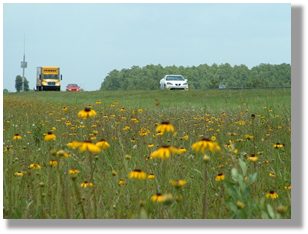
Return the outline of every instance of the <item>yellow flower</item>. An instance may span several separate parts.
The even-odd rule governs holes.
[[[181,187],[187,183],[185,180],[178,180],[176,181],[170,180],[170,182],[173,186],[177,188]]]
[[[199,151],[203,154],[204,154],[205,150],[206,149],[208,148],[211,152],[218,151],[221,149],[218,145],[218,143],[217,142],[213,142],[206,138],[203,138],[201,141],[197,142],[192,145],[192,149],[196,151],[196,152],[200,152]]]
[[[18,139],[18,140],[23,138],[18,134],[14,134],[16,135],[12,138],[15,140]]]
[[[182,141],[183,139],[187,140],[190,138],[188,137],[190,136],[186,135],[185,136],[180,138]]]
[[[79,152],[89,151],[94,153],[98,153],[101,152],[101,148],[95,145],[90,141],[79,142],[75,141],[74,142],[68,143],[68,147],[70,147],[74,149],[79,147]]]
[[[110,147],[109,143],[103,139],[100,140],[100,141],[96,143],[96,147],[97,146],[102,149],[105,150]]]
[[[251,140],[249,139],[253,139],[253,135],[246,134],[246,136],[245,134],[246,139]]]
[[[154,144],[149,144],[148,146],[149,148],[154,147]]]
[[[125,181],[124,180],[120,180],[118,184],[120,185],[124,185],[125,183]]]
[[[155,179],[155,178],[154,174],[149,174],[148,179]]]
[[[99,105],[101,104],[101,101],[96,101],[96,104]]]
[[[240,201],[237,201],[236,206],[241,209],[242,209],[246,206]]]
[[[273,177],[277,177],[275,174],[271,173],[269,173],[269,176]]]
[[[56,139],[56,136],[51,132],[49,132],[45,135],[44,140],[46,141],[50,141]]]
[[[51,160],[50,162],[49,160],[49,165],[52,166],[57,166],[58,164],[59,163],[55,160]]]
[[[223,173],[219,173],[215,179],[215,181],[219,182],[224,180],[225,179],[225,175]]]
[[[85,188],[89,187],[93,187],[93,184],[89,182],[86,181],[82,183],[81,186],[81,187]]]
[[[287,186],[285,186],[284,189],[287,189],[285,190],[290,189],[291,189],[291,185]]]
[[[40,169],[41,168],[39,164],[34,163],[29,166],[29,167],[33,169],[33,170]]]
[[[162,201],[162,195],[160,193],[156,193],[158,194],[152,196],[151,199],[153,202],[157,201],[159,203],[163,202]]]
[[[56,156],[59,156],[63,158],[67,158],[71,156],[71,155],[67,153],[63,150],[59,150],[56,154],[58,155]]]
[[[275,192],[273,191],[271,191],[265,195],[267,196],[265,197],[274,199],[278,198],[278,194]]]
[[[176,148],[169,146],[162,146],[161,148],[153,152],[150,156],[154,158],[159,158],[164,159],[169,158],[171,154],[178,153],[179,153],[179,149],[178,151]]]
[[[78,170],[74,170],[70,169],[69,172],[71,174],[80,173],[80,171]]]
[[[138,112],[141,113],[144,111],[141,109],[139,109]]]
[[[62,109],[63,111],[67,111],[69,109],[65,106],[63,106]]]
[[[160,133],[171,132],[169,131],[174,132],[174,126],[172,125],[167,121],[163,121],[156,129],[156,132],[162,132]]]
[[[145,180],[147,175],[146,174],[146,173],[138,169],[134,169],[136,170],[131,171],[128,175],[131,180],[133,178]]]
[[[284,145],[279,143],[277,143],[272,146],[275,148],[280,148],[284,147]]]
[[[80,111],[79,110],[78,117],[85,119],[89,117],[95,117],[97,116],[96,112],[89,107],[86,107],[84,110]]]
[[[255,162],[258,161],[258,157],[253,154],[249,157],[248,156],[248,160],[251,161]]]
[[[25,174],[23,172],[19,171],[17,172],[16,173],[15,171],[14,176],[23,176]]]
[[[184,153],[188,151],[184,148],[182,147],[178,149],[178,153]]]
[[[114,170],[112,170],[112,175],[115,176],[117,175],[117,172]]]

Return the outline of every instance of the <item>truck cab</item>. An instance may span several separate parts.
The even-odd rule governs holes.
[[[60,75],[60,68],[58,67],[37,67],[36,87],[36,90],[39,91],[49,90],[60,91],[61,87],[60,79],[61,81],[62,79],[62,75]]]

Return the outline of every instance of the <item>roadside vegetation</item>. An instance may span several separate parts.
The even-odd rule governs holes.
[[[199,219],[203,218],[214,219],[291,219],[291,89],[261,90],[247,90],[169,91],[164,90],[144,91],[104,91],[71,93],[65,92],[39,92],[3,93],[3,215],[5,219],[119,219],[140,218],[163,219]]]

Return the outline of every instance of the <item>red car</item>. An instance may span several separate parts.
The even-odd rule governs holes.
[[[71,83],[66,86],[66,91],[71,92],[79,92],[80,90],[80,86],[76,85],[78,84]]]

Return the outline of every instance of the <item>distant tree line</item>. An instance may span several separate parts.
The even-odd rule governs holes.
[[[214,63],[213,65],[201,64],[203,65],[188,67],[178,66],[168,66],[164,67],[160,64],[156,65],[147,65],[143,67],[134,66],[130,69],[123,69],[119,71],[115,69],[110,72],[109,73],[101,84],[100,90],[152,90],[159,89],[159,83],[161,78],[168,74],[176,74],[184,76],[184,78],[188,79],[189,89],[214,89],[219,87],[219,85],[226,85],[227,88],[266,87],[291,87],[291,65],[284,63],[279,65],[263,64],[263,63],[250,69],[244,65],[236,65],[233,67],[227,63],[219,65]]]

